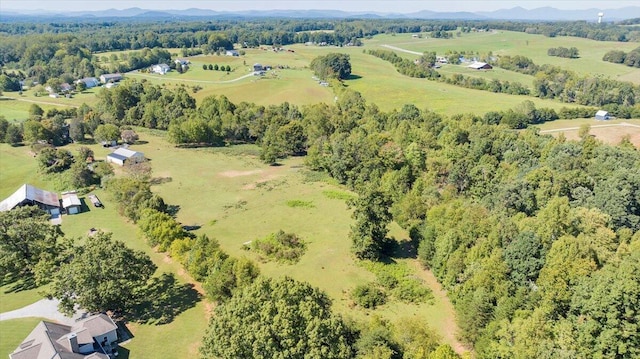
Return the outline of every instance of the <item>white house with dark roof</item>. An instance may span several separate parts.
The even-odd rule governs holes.
[[[239,52],[236,50],[227,50],[226,52],[226,56],[231,56],[236,57],[240,56]]]
[[[113,152],[107,155],[106,161],[109,163],[114,163],[124,167],[125,162],[132,162],[136,163],[144,160],[144,155],[143,153],[127,149],[128,148],[118,148]]]
[[[20,206],[35,205],[53,215],[56,216],[60,214],[60,204],[58,196],[56,193],[43,190],[28,184],[24,184],[15,192],[0,203],[0,211],[8,211]]]
[[[17,348],[9,355],[10,359],[109,359],[115,357],[117,337],[117,326],[110,317],[105,314],[97,314],[81,320],[70,326],[46,321],[40,322]]]

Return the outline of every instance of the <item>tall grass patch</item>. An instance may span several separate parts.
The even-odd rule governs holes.
[[[420,303],[432,301],[434,297],[432,292],[413,272],[405,263],[397,262],[386,263],[367,261],[363,261],[362,266],[376,275],[376,283],[379,288],[383,288],[389,295],[398,300],[408,303]]]

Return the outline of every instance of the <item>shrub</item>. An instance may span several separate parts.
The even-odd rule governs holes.
[[[370,283],[357,286],[352,293],[352,298],[356,304],[364,308],[372,309],[378,306],[386,303],[387,297],[386,293],[384,292],[375,285],[375,283]]]
[[[290,200],[286,202],[286,205],[293,208],[314,208],[315,206],[312,201],[294,200]]]
[[[251,249],[261,254],[269,260],[274,260],[278,262],[293,263],[297,263],[304,253],[307,245],[294,233],[286,233],[281,230],[276,233],[271,234],[265,238],[256,240],[251,243]]]

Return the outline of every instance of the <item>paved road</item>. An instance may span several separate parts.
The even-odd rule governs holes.
[[[69,317],[59,312],[57,308],[59,301],[55,299],[51,300],[43,299],[19,309],[3,313],[0,313],[0,321],[20,318],[35,317],[45,318],[56,322],[68,325],[74,324],[77,320],[87,316],[87,313],[83,311],[78,311],[73,317]]]

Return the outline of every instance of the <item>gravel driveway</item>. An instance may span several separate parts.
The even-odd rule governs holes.
[[[59,312],[57,308],[59,301],[55,299],[51,300],[47,299],[42,299],[32,304],[19,309],[3,313],[0,313],[0,321],[19,318],[32,317],[39,317],[48,319],[66,325],[71,325],[81,318],[88,316],[86,312],[82,311],[78,311],[73,317],[69,317]]]

